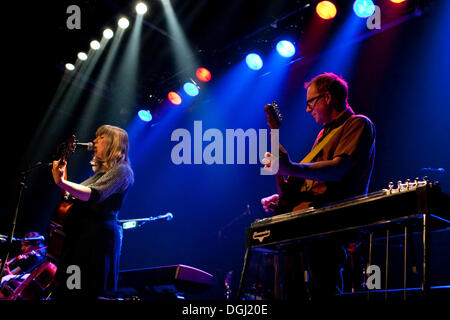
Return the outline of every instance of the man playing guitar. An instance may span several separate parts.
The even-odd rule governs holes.
[[[333,73],[325,73],[317,76],[305,84],[307,91],[306,112],[312,115],[316,122],[324,126],[316,138],[312,151],[302,162],[298,163],[291,161],[288,154],[284,148],[280,146],[277,180],[278,193],[262,199],[261,202],[266,212],[273,212],[277,214],[312,207],[316,207],[354,196],[367,194],[370,178],[372,173],[375,151],[375,128],[370,119],[362,115],[356,115],[347,103],[348,87],[346,81]],[[333,293],[335,286],[330,274],[335,275],[333,271],[323,269],[324,265],[330,264],[330,260],[311,259],[311,264],[316,264],[315,275],[328,273],[318,285],[318,294],[328,296]],[[272,129],[277,128],[278,122],[273,118],[272,113],[268,113],[268,124]],[[311,252],[319,253],[323,246],[328,247],[327,243],[311,248]],[[268,163],[265,167],[270,167],[271,155],[267,154]],[[331,286],[325,282],[333,282]],[[322,256],[327,254],[322,252]]]

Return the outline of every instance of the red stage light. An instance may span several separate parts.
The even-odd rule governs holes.
[[[181,104],[182,100],[180,96],[181,95],[179,95],[175,92],[171,91],[173,92],[169,92],[168,96],[169,100],[172,104],[177,105]]]
[[[198,68],[196,71],[196,75],[199,80],[203,82],[209,82],[211,79],[211,74],[209,70],[205,68]]]
[[[336,6],[331,2],[329,1],[322,1],[317,4],[316,8],[316,12],[319,16],[321,18],[325,20],[333,19],[336,16],[337,12]]]

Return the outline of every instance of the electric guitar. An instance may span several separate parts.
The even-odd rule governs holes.
[[[276,214],[288,212],[292,211],[294,207],[300,203],[305,202],[305,209],[309,204],[311,202],[306,202],[308,193],[304,187],[305,179],[292,176],[287,176],[286,178],[280,174],[275,174],[277,190],[280,197],[279,202],[275,211]],[[267,123],[270,129],[279,129],[280,126],[283,119],[279,107],[275,101],[270,104],[265,105],[265,112],[267,116]],[[287,154],[287,152],[281,144],[279,144],[280,154],[284,152]]]

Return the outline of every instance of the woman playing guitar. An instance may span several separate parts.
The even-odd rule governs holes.
[[[117,217],[128,188],[133,184],[134,176],[128,160],[129,141],[126,131],[115,126],[103,125],[97,130],[94,142],[94,156],[91,163],[95,175],[80,183],[70,182],[65,176],[67,161],[53,161],[52,174],[55,184],[70,195],[73,201],[66,213],[63,230],[65,237],[55,282],[60,284],[56,289],[54,297],[59,300],[71,297],[78,298],[96,298],[116,289],[117,283],[122,235],[122,231],[117,222]],[[67,278],[72,275],[68,271],[70,266],[78,266],[82,284],[74,288],[67,288]]]

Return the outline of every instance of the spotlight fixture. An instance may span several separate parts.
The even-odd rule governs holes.
[[[168,95],[169,100],[172,104],[177,105],[181,104],[182,100],[179,94],[175,92],[171,91]]]
[[[277,42],[276,48],[277,52],[283,57],[287,57],[285,58],[291,57],[295,54],[296,50],[294,45],[289,41],[285,40],[284,40]]]
[[[196,70],[196,75],[199,80],[203,82],[209,82],[211,79],[211,73],[208,69],[201,67]]]
[[[118,26],[123,29],[124,29],[128,28],[129,24],[130,24],[128,19],[124,17],[123,17],[121,18],[120,18],[118,22]]]
[[[248,67],[253,70],[258,70],[262,68],[263,64],[263,62],[261,58],[258,54],[254,53],[251,53],[246,56],[246,62]]]
[[[321,18],[325,20],[329,20],[334,18],[336,16],[337,12],[336,6],[330,1],[322,1],[317,4],[316,8],[316,12],[319,16]]]
[[[369,17],[373,15],[375,11],[375,6],[372,0],[356,0],[353,5],[353,9],[356,15],[361,18],[365,18]]]
[[[199,93],[199,89],[195,84],[191,82],[188,82],[184,84],[183,88],[186,93],[191,96],[197,96]]]
[[[72,71],[76,68],[75,67],[74,65],[70,63],[66,63],[65,66],[65,67],[67,70]]]
[[[135,8],[137,13],[141,15],[145,14],[147,12],[148,8],[146,4],[142,2],[139,2],[136,6]]]
[[[149,110],[140,110],[138,113],[139,118],[143,121],[148,122],[150,122],[152,120],[152,116]]]
[[[87,54],[83,52],[79,52],[77,56],[79,60],[84,61],[88,59],[88,58]]]
[[[96,40],[94,40],[90,42],[90,47],[94,50],[96,50],[100,49],[100,45],[101,46],[99,42]]]
[[[108,28],[104,30],[103,33],[103,37],[107,39],[111,39],[114,35],[114,32],[110,29]]]

